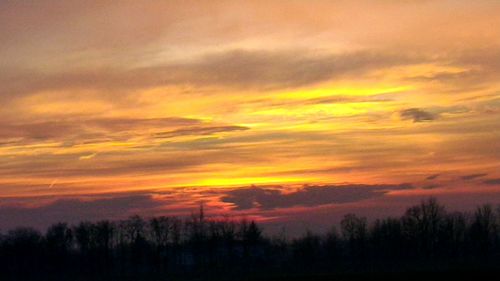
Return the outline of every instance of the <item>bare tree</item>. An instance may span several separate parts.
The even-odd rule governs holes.
[[[341,222],[341,228],[342,234],[349,247],[349,254],[354,257],[357,261],[361,262],[364,261],[366,248],[367,236],[368,232],[367,225],[367,219],[364,217],[359,217],[354,214],[348,214],[344,216]]]
[[[429,200],[423,201],[418,205],[408,208],[402,219],[403,225],[403,231],[409,245],[414,245],[414,251],[428,257],[435,252],[438,242],[441,224],[445,217],[446,213],[445,208],[437,202],[434,198],[430,198]]]
[[[152,239],[156,246],[162,249],[166,248],[168,244],[171,237],[172,219],[168,217],[163,216],[159,217],[155,217],[149,220],[150,234]]]
[[[473,221],[470,228],[471,241],[477,253],[481,256],[489,256],[492,252],[497,243],[497,233],[498,229],[497,220],[496,214],[495,214],[491,205],[484,205],[477,208],[473,216]]]

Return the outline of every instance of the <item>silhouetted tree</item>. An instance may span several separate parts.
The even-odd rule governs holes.
[[[402,255],[403,241],[402,225],[400,220],[393,218],[382,219],[376,220],[371,230],[370,238],[372,247],[372,253],[375,258],[385,260],[391,260],[400,259]]]
[[[418,205],[408,208],[402,219],[403,225],[403,232],[407,243],[406,246],[417,254],[427,258],[431,257],[434,253],[439,242],[439,235],[441,224],[445,217],[446,212],[443,206],[439,205],[434,198],[430,198],[429,200],[423,201]]]
[[[487,257],[491,255],[496,245],[497,239],[497,232],[498,230],[496,214],[495,214],[491,205],[484,205],[477,208],[473,216],[473,221],[470,228],[470,235],[471,241],[477,255],[481,257]]]
[[[336,262],[339,261],[342,255],[342,241],[337,229],[334,225],[326,234],[325,238],[323,242],[323,247],[325,251],[326,256],[330,262],[331,264]]]
[[[363,262],[365,257],[366,249],[366,245],[368,232],[367,225],[367,219],[363,217],[359,217],[354,214],[348,214],[344,216],[341,222],[341,229],[343,237],[346,241],[348,245],[348,252],[356,261]]]
[[[91,240],[92,224],[89,222],[80,222],[77,226],[73,227],[73,231],[75,238],[76,244],[78,248],[83,255],[87,255],[91,245]]]
[[[169,244],[171,237],[172,219],[168,217],[163,216],[159,217],[155,217],[150,219],[149,223],[150,235],[153,242],[156,247],[156,261],[160,271],[164,271],[166,267],[168,267]]]
[[[314,264],[318,261],[321,256],[321,240],[320,236],[314,234],[309,231],[307,231],[305,235],[292,241],[292,246],[293,256],[296,262],[296,266],[304,266],[308,267]]]
[[[11,276],[18,277],[18,279],[27,278],[35,276],[45,268],[43,262],[45,261],[43,254],[42,235],[36,229],[25,227],[21,227],[10,231],[7,233],[2,242],[1,252],[4,258],[2,258],[6,273]]]
[[[145,238],[145,234],[146,222],[139,216],[135,215],[126,220],[121,221],[119,226],[122,233],[123,237],[127,242],[131,243],[135,243],[140,241],[144,239]]]
[[[61,270],[60,267],[66,267],[70,257],[69,252],[72,248],[73,244],[73,234],[71,228],[70,229],[66,223],[58,223],[49,227],[46,233],[45,238],[47,250],[47,261],[49,264],[50,270],[54,271]]]
[[[440,253],[443,258],[452,258],[458,260],[460,260],[464,258],[466,248],[467,232],[467,220],[466,216],[462,213],[458,212],[454,212],[445,216],[444,220],[442,222],[441,230],[439,235],[440,247]]]

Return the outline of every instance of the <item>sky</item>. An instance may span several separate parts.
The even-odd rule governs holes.
[[[401,214],[408,205],[433,196],[452,209],[469,210],[482,203],[500,204],[500,1],[490,0],[314,1],[101,1],[45,1],[1,1],[0,8],[0,229],[24,225],[43,227],[53,222],[123,218],[133,214],[185,216],[203,204],[208,215],[252,218],[272,228],[321,229],[336,222],[344,213],[357,213],[371,217]]]

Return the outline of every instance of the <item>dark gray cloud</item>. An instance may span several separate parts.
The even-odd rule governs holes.
[[[414,122],[420,122],[431,121],[435,120],[438,116],[437,115],[418,108],[410,108],[400,111],[399,113],[402,120],[411,120]]]
[[[181,126],[200,126],[201,120],[177,117],[171,117],[169,118],[154,118],[150,119],[138,118],[109,118],[87,119],[82,118],[52,121],[16,123],[0,123],[0,139],[5,138],[20,138],[41,140],[46,139],[60,138],[62,137],[66,138],[77,135],[92,136],[102,135],[102,137],[109,136],[109,132],[123,132],[141,129],[141,130],[157,128],[169,128]]]
[[[370,52],[362,52],[339,54],[333,54],[313,55],[304,50],[268,51],[256,51],[236,50],[223,53],[208,55],[199,61],[184,67],[185,72],[192,74],[203,74],[202,79],[198,78],[198,83],[224,85],[248,88],[263,88],[294,87],[307,85],[320,82],[334,78],[341,78],[347,75],[357,74],[376,69],[412,63],[416,61],[415,57],[394,54]]]
[[[493,185],[500,185],[500,178],[494,178],[493,179],[489,179],[482,181],[486,184]]]
[[[441,57],[439,61],[431,56],[401,53],[397,54],[389,51],[362,51],[338,54],[316,53],[304,49],[270,50],[248,50],[239,49],[222,52],[210,53],[191,60],[153,66],[124,69],[110,67],[96,68],[91,71],[68,69],[60,73],[43,73],[30,70],[5,68],[0,70],[0,96],[11,97],[45,90],[78,89],[104,89],[107,96],[116,91],[121,95],[128,90],[170,85],[191,85],[199,87],[214,86],[244,89],[273,89],[305,86],[333,79],[351,78],[354,76],[363,75],[371,71],[424,62],[445,63],[467,68],[479,68],[479,70],[468,70],[457,73],[438,73],[432,76],[412,77],[408,79],[426,82],[436,80],[452,85],[458,83],[463,87],[465,81],[469,84],[477,86],[478,80],[484,79],[488,81],[500,71],[500,64],[495,62],[500,55],[497,49],[486,51],[483,56],[466,53]],[[481,53],[477,49],[470,53]]]
[[[254,208],[266,209],[285,208],[297,206],[302,206],[311,207],[329,204],[337,204],[353,202],[381,196],[391,190],[409,189],[414,187],[410,184],[392,185],[353,185],[308,186],[291,193],[283,193],[280,189],[275,189],[259,187],[254,187],[229,191],[220,199],[224,202],[234,204],[236,209],[242,210]]]
[[[126,118],[75,119],[53,121],[19,123],[15,124],[9,123],[0,124],[0,146],[4,145],[25,144],[34,141],[56,140],[60,141],[64,141],[64,146],[71,146],[77,144],[84,144],[104,142],[117,140],[124,141],[132,137],[139,135],[143,137],[170,138],[179,136],[194,135],[207,136],[215,133],[248,130],[248,127],[234,125],[214,124],[195,119],[175,117],[169,118],[142,119]]]
[[[44,228],[52,223],[59,222],[64,222],[75,223],[84,220],[113,219],[123,218],[136,213],[141,214],[148,210],[151,210],[162,205],[162,201],[155,201],[150,195],[130,195],[126,196],[120,196],[112,198],[89,199],[61,199],[45,205],[37,207],[11,206],[4,206],[0,207],[0,228],[7,229],[19,226],[31,226],[39,228]]]
[[[429,184],[431,185],[426,185],[421,188],[423,189],[433,189],[438,188],[442,185],[434,184]]]
[[[486,173],[475,173],[477,174],[472,174],[466,175],[461,177],[462,180],[472,180],[474,179],[483,177],[489,175]]]
[[[439,177],[441,175],[439,174],[434,174],[432,175],[428,175],[430,176],[426,177],[426,180],[433,180]]]
[[[177,84],[187,84],[197,86],[213,86],[252,89],[271,89],[303,86],[321,82],[331,79],[347,77],[351,75],[357,75],[382,68],[415,63],[422,59],[412,56],[372,52],[362,52],[338,54],[315,54],[302,50],[269,51],[265,50],[252,51],[244,50],[235,50],[226,52],[208,54],[192,61],[126,70],[109,68],[105,69],[95,69],[91,72],[67,70],[63,73],[49,74],[18,70],[1,70],[0,81],[2,85],[0,96],[11,96],[46,90],[71,89],[104,89],[108,92],[115,90],[127,90]]]

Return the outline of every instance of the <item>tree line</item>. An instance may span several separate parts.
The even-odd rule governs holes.
[[[285,232],[272,236],[263,234],[261,227],[255,221],[205,218],[202,207],[197,214],[185,219],[163,216],[146,219],[136,216],[118,221],[81,222],[75,225],[57,223],[49,227],[44,234],[30,227],[19,227],[0,235],[0,279],[5,280],[213,280],[241,280],[255,276],[288,274],[366,272],[389,272],[439,270],[470,270],[495,271],[500,269],[500,209],[489,205],[480,206],[473,212],[449,212],[435,200],[431,198],[407,209],[403,216],[378,219],[369,223],[366,218],[351,214],[345,215],[339,226],[332,226],[331,230],[323,234],[307,232],[302,237],[288,238]]]

